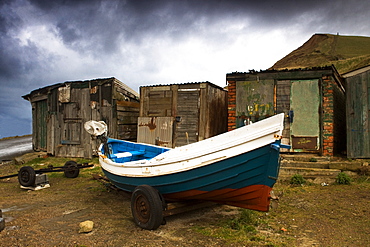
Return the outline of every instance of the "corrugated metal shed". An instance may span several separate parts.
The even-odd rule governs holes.
[[[22,97],[32,103],[33,148],[36,150],[45,151],[52,155],[63,157],[80,157],[91,158],[98,144],[83,128],[84,123],[89,120],[104,121],[107,123],[110,137],[135,141],[137,134],[137,118],[139,114],[139,95],[133,90],[115,78],[106,78],[84,81],[75,81],[60,83],[35,90]]]
[[[159,85],[140,87],[140,93],[141,99],[138,133],[138,142],[142,142],[147,143],[170,147],[177,147],[196,142],[227,131],[227,91],[209,82],[202,82],[200,83],[172,84],[168,85]]]
[[[347,96],[346,100],[347,106],[346,116],[347,120],[347,158],[370,158],[370,119],[369,121],[370,113],[370,66],[366,66],[366,67],[353,71],[343,75],[345,77],[346,85],[346,92]]]

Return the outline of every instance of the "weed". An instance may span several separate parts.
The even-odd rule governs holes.
[[[343,172],[341,172],[337,175],[336,179],[336,183],[340,184],[344,184],[349,185],[352,181],[352,180],[349,176],[349,175]]]
[[[317,162],[317,159],[315,158],[311,158],[310,157],[309,162]]]
[[[301,185],[306,183],[306,181],[303,177],[303,176],[299,174],[296,174],[292,176],[290,182],[290,184],[295,185]]]
[[[240,214],[239,217],[232,219],[227,222],[227,226],[234,230],[240,230],[248,232],[256,232],[256,230],[254,226],[258,225],[258,222],[257,217],[255,212],[250,210],[244,209],[242,209]]]

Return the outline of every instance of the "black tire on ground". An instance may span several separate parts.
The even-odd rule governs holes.
[[[75,178],[79,176],[79,171],[80,171],[76,162],[74,161],[67,161],[64,166],[64,173],[65,177],[70,178]]]
[[[138,226],[144,229],[150,230],[154,230],[158,228],[162,224],[163,220],[163,203],[160,195],[158,191],[154,188],[150,186],[146,185],[141,185],[136,187],[132,195],[131,200],[131,209],[134,221]]]
[[[22,186],[27,187],[35,185],[36,175],[36,174],[33,168],[29,166],[23,166],[18,173],[18,180],[19,182]]]

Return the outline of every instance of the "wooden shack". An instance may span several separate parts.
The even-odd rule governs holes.
[[[136,141],[137,131],[137,118],[139,114],[139,95],[133,90],[126,85],[115,78],[107,78],[83,81],[73,81],[55,84],[33,91],[29,94],[22,97],[31,102],[32,108],[32,127],[33,131],[32,136],[34,150],[45,151],[50,154],[59,157],[80,157],[91,158],[95,153],[99,141],[93,139],[84,129],[84,123],[90,120],[103,121],[107,123],[109,137]]]
[[[347,125],[347,158],[370,158],[370,119],[369,121],[370,113],[370,66],[365,67],[361,68],[343,75],[346,83],[346,95],[347,109],[346,113]]]
[[[227,131],[227,91],[220,87],[209,82],[203,82],[199,83],[194,83],[162,85],[140,87],[140,95],[141,99],[140,110],[140,116],[138,122],[138,142],[153,144],[169,147],[177,147],[192,143],[223,133]]]
[[[279,71],[273,70],[259,71],[261,72],[252,71],[245,73],[236,72],[227,74],[226,78],[228,83],[229,99],[228,128],[231,130],[249,123],[258,121],[270,116],[283,112],[286,116],[282,142],[291,145],[291,150],[284,150],[296,153],[312,153],[327,156],[344,153],[346,146],[345,90],[342,79],[334,67],[330,67]]]

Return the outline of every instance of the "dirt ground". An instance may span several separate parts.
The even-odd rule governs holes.
[[[98,167],[81,172],[80,176],[74,179],[65,178],[62,173],[49,174],[50,188],[34,191],[21,189],[16,178],[0,180],[0,208],[6,221],[6,227],[0,234],[0,246],[355,246],[368,246],[370,242],[370,180],[365,178],[350,185],[312,185],[293,187],[286,183],[278,183],[273,190],[284,192],[278,208],[267,213],[259,212],[255,214],[258,219],[252,229],[257,229],[250,235],[246,231],[245,236],[235,235],[238,230],[228,228],[229,225],[221,222],[231,222],[239,217],[240,210],[231,206],[218,205],[172,216],[166,218],[167,224],[160,226],[157,230],[151,231],[141,229],[134,224],[130,209],[130,196],[123,192],[112,190],[97,180],[92,179],[91,174],[101,171]],[[79,233],[79,223],[88,220],[94,221],[94,229],[88,233]],[[0,165],[0,175],[10,174],[17,170],[13,164]]]

